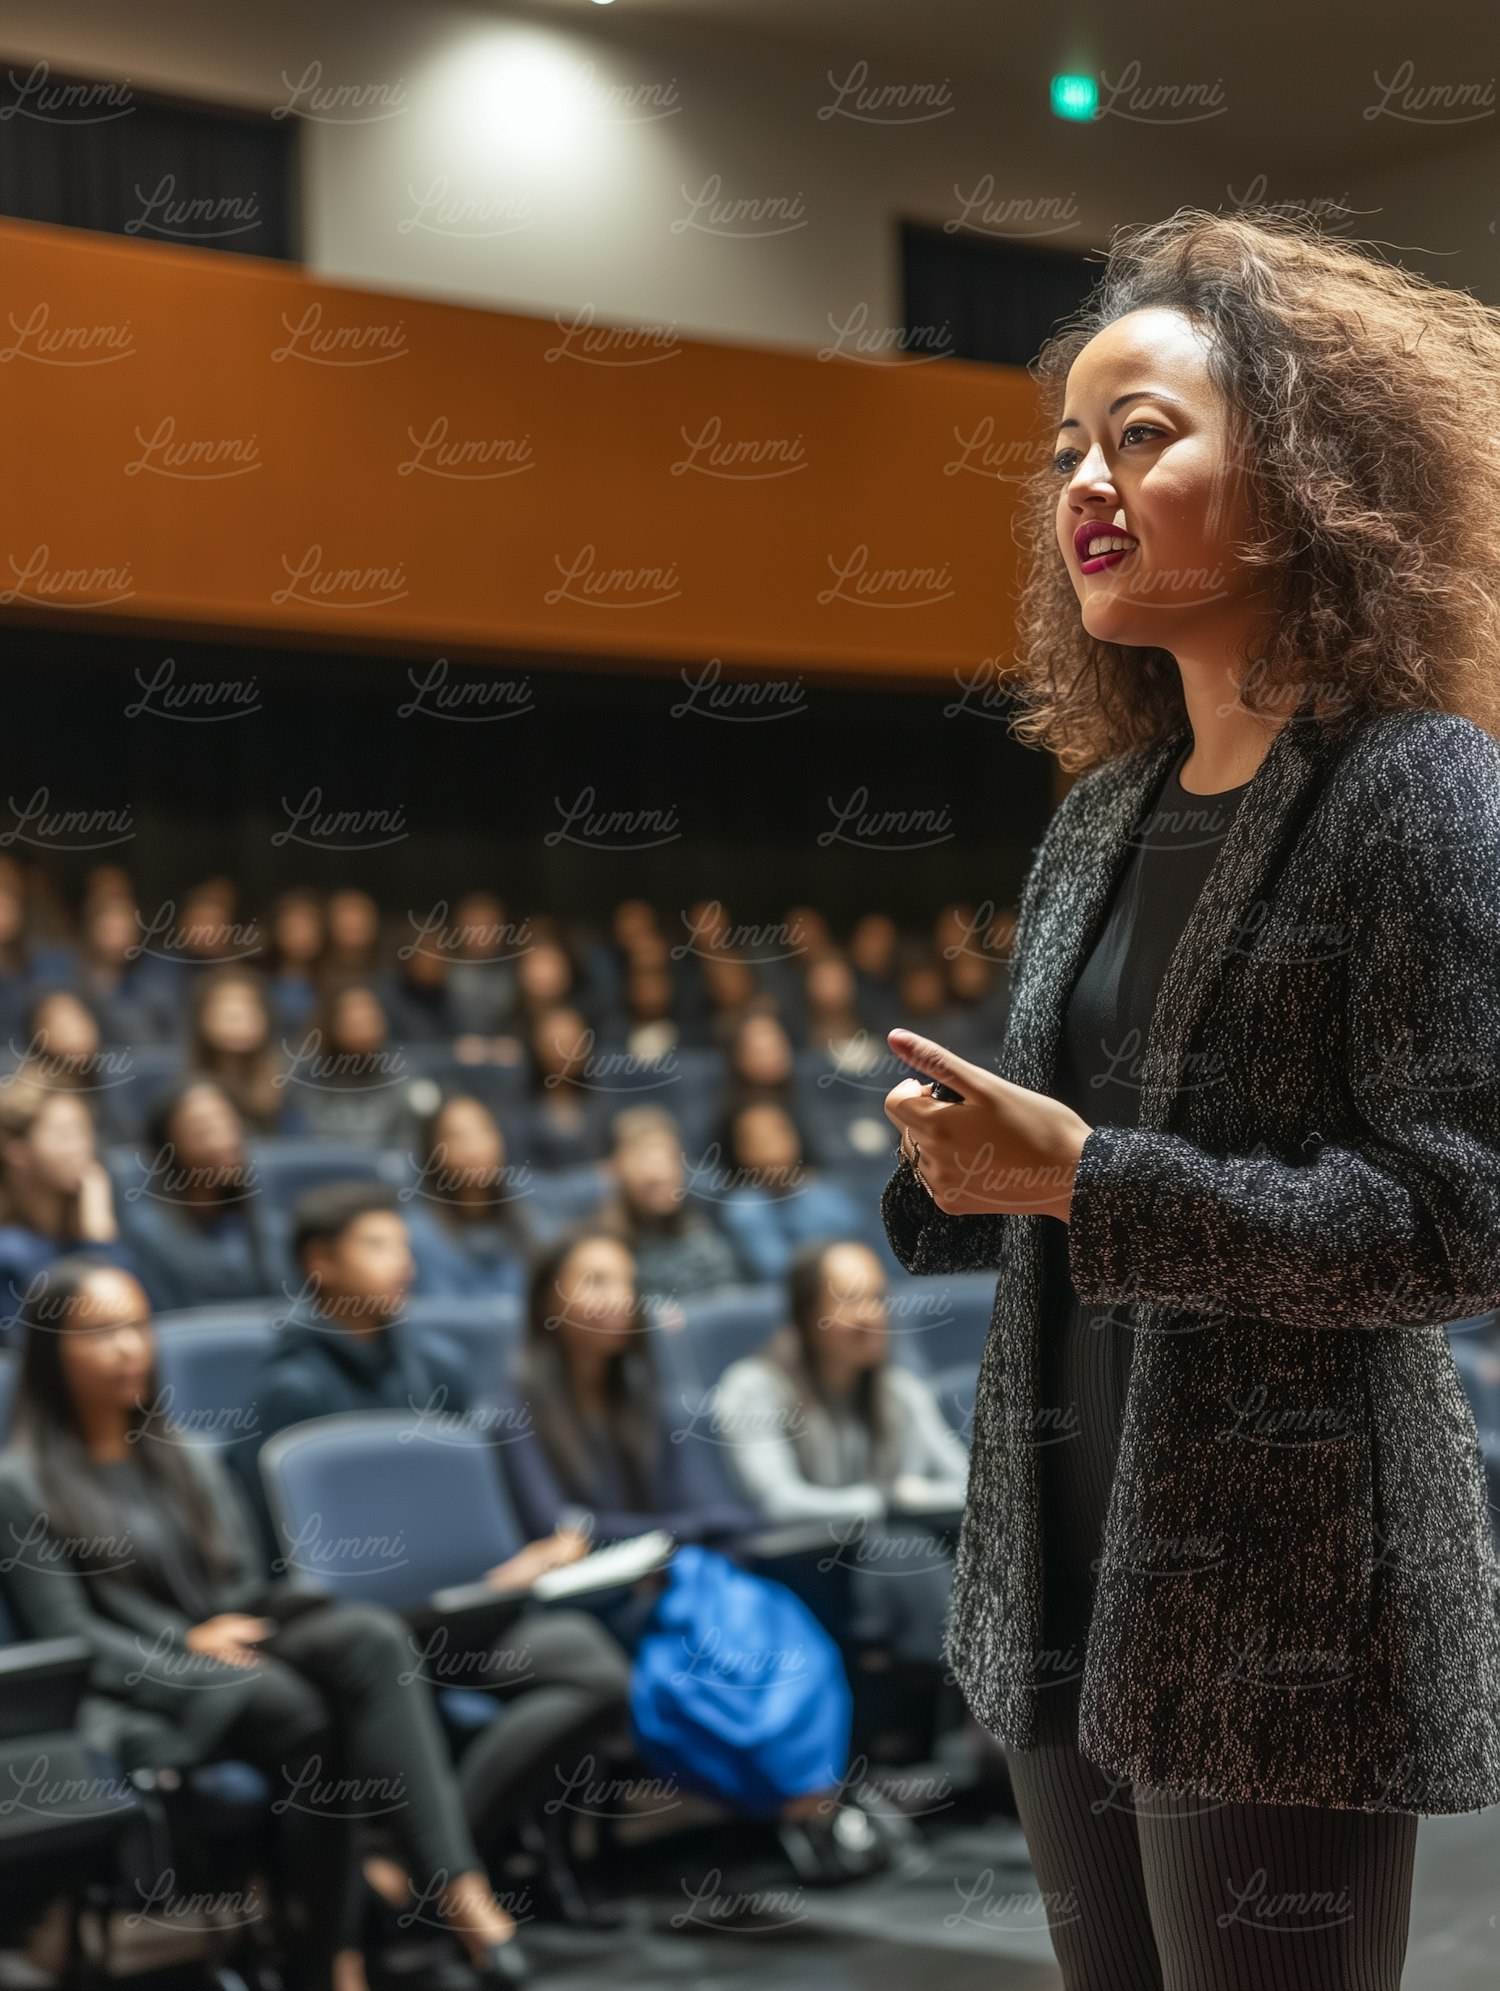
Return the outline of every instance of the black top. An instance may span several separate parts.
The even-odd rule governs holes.
[[[195,1625],[221,1613],[221,1587],[212,1581],[186,1521],[162,1495],[160,1489],[143,1474],[136,1458],[96,1462],[95,1469],[109,1492],[114,1511],[131,1546],[139,1580],[162,1601],[181,1611]]]
[[[1072,991],[1065,1014],[1053,1092],[1092,1125],[1136,1126],[1146,1044],[1157,993],[1184,926],[1249,784],[1206,796],[1183,790],[1178,774],[1191,746],[1174,763],[1130,834],[1130,850],[1100,931]],[[1044,1636],[1055,1678],[1079,1676],[1103,1528],[1113,1479],[1134,1339],[1126,1308],[1081,1307],[1069,1278],[1068,1227],[1048,1217],[1043,1220],[1042,1334],[1038,1430],[1044,1574]]]

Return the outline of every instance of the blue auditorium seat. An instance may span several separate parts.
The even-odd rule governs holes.
[[[891,1280],[886,1297],[892,1345],[892,1359],[901,1359],[898,1351],[906,1349],[911,1365],[936,1373],[964,1367],[976,1373],[988,1334],[995,1298],[998,1274],[989,1271],[919,1278],[903,1275]]]
[[[785,1317],[786,1297],[780,1284],[769,1283],[729,1286],[675,1306],[651,1308],[663,1373],[680,1389],[699,1393],[713,1386],[731,1363],[759,1351]]]
[[[281,1540],[307,1545],[292,1559],[297,1570],[340,1595],[409,1613],[424,1610],[435,1591],[471,1584],[522,1547],[526,1538],[505,1491],[486,1432],[459,1420],[439,1426],[404,1412],[357,1412],[323,1418],[288,1428],[270,1439],[260,1455],[261,1476]]]
[[[521,1301],[515,1296],[494,1296],[476,1299],[413,1296],[408,1303],[407,1317],[414,1325],[444,1334],[464,1351],[475,1402],[490,1400],[503,1392],[509,1361],[519,1337],[521,1325]]]
[[[262,1435],[254,1410],[262,1360],[275,1339],[277,1315],[285,1310],[285,1302],[269,1300],[159,1314],[155,1332],[157,1376],[168,1419],[220,1452],[230,1452]]]

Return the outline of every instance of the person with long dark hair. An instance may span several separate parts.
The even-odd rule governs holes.
[[[681,1540],[711,1540],[746,1533],[759,1525],[753,1507],[732,1498],[706,1458],[705,1445],[715,1444],[709,1429],[696,1429],[692,1405],[668,1407],[629,1246],[610,1226],[583,1220],[569,1226],[531,1254],[524,1335],[511,1369],[515,1395],[529,1412],[526,1427],[502,1449],[519,1510],[530,1532],[544,1537],[580,1508],[590,1512],[590,1538],[603,1543],[664,1527]]]
[[[325,944],[325,921],[322,897],[309,888],[293,888],[279,894],[271,909],[265,958],[268,998],[279,1028],[294,1032],[305,1025],[316,1003],[318,975]]]
[[[640,1286],[646,1294],[682,1300],[739,1282],[744,1271],[733,1247],[706,1211],[688,1198],[682,1141],[672,1116],[659,1106],[625,1108],[614,1117],[615,1146],[609,1162],[615,1186],[601,1213],[631,1249]]]
[[[911,1272],[1001,1271],[979,1385],[948,1651],[971,1707],[1003,1744],[1069,1991],[1352,1984],[1393,1991],[1402,1973],[1418,1818],[1500,1801],[1500,1631],[1480,1449],[1443,1328],[1500,1300],[1500,598],[1490,577],[1500,508],[1500,313],[1283,213],[1184,211],[1117,236],[1096,292],[1037,363],[1054,451],[1025,496],[1032,562],[1020,613],[1019,731],[1074,775],[1027,876],[1015,940],[1009,1023],[997,1071],[903,1028],[889,1042],[916,1073],[887,1096],[902,1155],[882,1200],[892,1246]]]
[[[428,1686],[414,1669],[402,1622],[378,1607],[324,1599],[280,1622],[288,1587],[264,1575],[251,1518],[213,1451],[175,1433],[160,1406],[148,1299],[137,1282],[119,1269],[75,1257],[52,1267],[29,1297],[11,1443],[0,1457],[0,1519],[8,1535],[7,1586],[25,1628],[36,1638],[83,1636],[92,1650],[90,1738],[129,1771],[235,1758],[255,1763],[278,1786],[280,1879],[289,1939],[305,1983],[362,1991],[365,1977],[357,1937],[359,1871],[346,1799],[330,1793],[366,1780],[389,1796],[382,1813],[421,1899],[434,1902],[487,1978],[516,1982],[526,1973],[511,1917],[494,1901],[469,1832]]]
[[[751,1280],[776,1281],[786,1277],[796,1247],[812,1239],[859,1235],[871,1228],[867,1205],[806,1162],[799,1130],[783,1106],[751,1100],[728,1118],[724,1131],[723,1159],[728,1186],[719,1201],[719,1222]],[[884,1239],[877,1228],[873,1234],[884,1249]]]
[[[307,1026],[295,1041],[295,1056],[287,1078],[287,1090],[295,1095],[298,1129],[327,1142],[367,1147],[402,1146],[409,1138],[414,1118],[410,1102],[412,1071],[403,1046],[392,1038],[388,1017],[374,981],[331,972],[323,981],[319,1001]]]
[[[58,1259],[82,1249],[132,1272],[138,1270],[131,1247],[120,1234],[110,1177],[98,1157],[95,1129],[86,1095],[70,1088],[49,1086],[23,1069],[0,1085],[0,1321],[9,1326],[37,1276]]]
[[[217,1081],[196,1075],[176,1080],[154,1103],[139,1152],[140,1176],[127,1184],[119,1199],[121,1227],[148,1291],[158,1309],[169,1310],[224,1303],[274,1293],[277,1285],[250,1214],[260,1189],[247,1147],[244,1126],[233,1100]]]
[[[415,1182],[400,1193],[416,1270],[413,1291],[424,1297],[514,1296],[525,1290],[527,1257],[537,1238],[527,1186],[512,1187],[508,1179],[506,1142],[494,1114],[480,1099],[455,1093],[442,1101],[418,1123]]]
[[[198,971],[192,984],[187,1011],[187,1066],[190,1071],[216,1080],[230,1096],[246,1125],[258,1134],[294,1131],[284,1077],[286,1059],[278,1044],[265,981],[253,967],[224,963]]]
[[[720,1446],[704,1407],[669,1398],[662,1387],[632,1251],[608,1225],[582,1221],[554,1237],[532,1259],[524,1339],[513,1364],[514,1394],[528,1414],[528,1428],[504,1450],[519,1510],[536,1532],[580,1524],[591,1541],[608,1542],[663,1527],[681,1542],[728,1547],[758,1527],[754,1507],[738,1499],[710,1462]],[[837,1884],[862,1877],[884,1864],[888,1855],[860,1807],[831,1785],[785,1800],[778,1815],[778,1836],[799,1874],[820,1883]],[[640,1587],[601,1598],[598,1612],[633,1657],[651,1621],[652,1592]]]

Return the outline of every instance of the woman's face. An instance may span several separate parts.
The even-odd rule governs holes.
[[[738,1165],[774,1182],[789,1180],[799,1158],[800,1143],[797,1131],[789,1115],[779,1107],[771,1104],[759,1104],[741,1109],[734,1122],[735,1161]]]
[[[883,978],[890,973],[899,937],[895,924],[887,915],[869,914],[860,918],[850,940],[850,958],[860,971],[874,978]]]
[[[243,1133],[239,1117],[230,1101],[215,1086],[195,1086],[182,1097],[171,1117],[170,1134],[178,1167],[201,1172],[204,1180],[230,1181],[243,1168],[245,1157]]]
[[[568,1253],[555,1280],[551,1313],[567,1360],[581,1349],[612,1354],[627,1343],[634,1329],[637,1300],[634,1257],[624,1245],[603,1237],[585,1240]]]
[[[89,934],[94,954],[101,961],[117,965],[125,963],[131,947],[137,943],[140,930],[134,905],[127,900],[109,899],[99,903],[89,917]]]
[[[1084,628],[1096,640],[1179,653],[1216,627],[1239,621],[1260,577],[1239,565],[1233,544],[1253,529],[1247,475],[1229,414],[1207,370],[1207,335],[1176,310],[1155,307],[1130,313],[1098,333],[1077,356],[1070,370],[1055,459],[1060,485],[1056,517],[1057,541],[1079,600]],[[1123,550],[1090,556],[1088,540],[1123,540]]]
[[[88,1275],[75,1302],[67,1311],[60,1346],[60,1357],[66,1383],[82,1421],[103,1411],[131,1409],[146,1396],[150,1386],[154,1349],[150,1310],[146,1295],[135,1279],[116,1268],[102,1267]]]
[[[432,1157],[445,1180],[490,1187],[496,1181],[504,1159],[503,1139],[494,1118],[477,1100],[455,1100],[443,1109],[433,1129]]]
[[[183,944],[187,952],[202,960],[211,961],[224,952],[227,940],[226,929],[231,919],[231,908],[214,893],[202,893],[189,898],[184,905],[180,926]]]
[[[59,992],[42,1004],[36,1014],[35,1023],[40,1052],[43,1057],[73,1063],[85,1062],[98,1051],[100,1040],[98,1026],[89,1010],[75,996]]]
[[[537,1064],[543,1074],[551,1077],[571,1076],[581,1070],[586,1062],[591,1040],[589,1027],[580,1013],[569,1009],[555,1008],[545,1012],[536,1024],[532,1039]]]
[[[774,1016],[757,1016],[748,1020],[741,1030],[736,1051],[736,1066],[739,1076],[749,1084],[773,1086],[785,1082],[791,1075],[793,1061],[791,1044],[786,1032]]]
[[[341,995],[334,1006],[330,1024],[335,1051],[355,1055],[370,1055],[381,1049],[386,1040],[387,1022],[383,1008],[372,990],[352,989]]]
[[[201,1031],[205,1043],[216,1052],[240,1055],[250,1053],[263,1045],[269,1033],[269,1019],[257,987],[250,982],[234,980],[215,988],[206,1000],[201,1017]]]
[[[621,901],[617,906],[613,918],[613,937],[617,945],[629,952],[637,936],[651,933],[655,926],[655,914],[647,902],[637,899]]]
[[[372,898],[360,891],[344,891],[333,894],[328,901],[327,918],[329,937],[336,948],[348,953],[360,953],[374,946],[379,934],[379,912]]]
[[[311,901],[291,901],[278,911],[275,923],[275,943],[282,956],[288,961],[305,965],[315,961],[323,946],[323,925],[319,908]]]
[[[61,1091],[50,1096],[36,1117],[25,1142],[16,1144],[24,1149],[23,1159],[34,1179],[56,1192],[71,1194],[77,1190],[87,1169],[94,1163],[96,1152],[93,1124],[85,1104],[75,1095]]]
[[[842,1366],[859,1369],[877,1366],[887,1358],[888,1328],[885,1300],[886,1276],[877,1256],[864,1245],[844,1243],[829,1248],[823,1259],[823,1292],[812,1339],[814,1359],[820,1363],[829,1356]]]
[[[831,956],[817,961],[808,969],[806,982],[807,998],[813,1008],[825,1011],[842,1011],[853,1007],[856,991],[853,975],[846,962],[839,957]]]
[[[553,943],[538,943],[522,957],[517,971],[520,984],[526,995],[538,1003],[556,1003],[569,992],[572,979],[571,967],[564,951]]]
[[[903,1010],[912,1016],[933,1016],[942,1009],[946,1000],[946,988],[942,968],[934,963],[911,966],[903,972],[899,980],[899,998]]]
[[[652,1216],[668,1216],[682,1200],[684,1168],[681,1146],[675,1136],[655,1132],[628,1139],[618,1151],[616,1158],[617,1179],[627,1203],[639,1214]]]
[[[965,1000],[977,1001],[987,993],[991,979],[991,965],[978,955],[965,951],[955,954],[949,965],[949,985],[954,994]]]

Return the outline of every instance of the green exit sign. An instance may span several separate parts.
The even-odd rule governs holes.
[[[1051,80],[1051,107],[1054,114],[1060,118],[1077,121],[1093,120],[1097,106],[1097,84],[1092,77],[1080,75],[1056,75]]]

